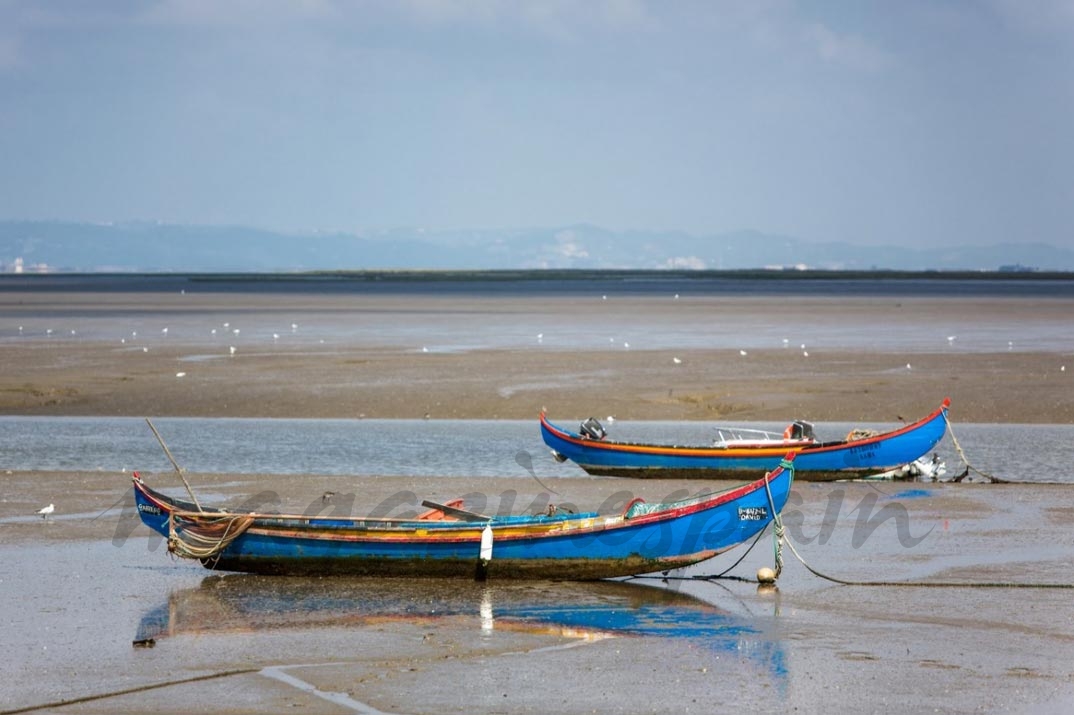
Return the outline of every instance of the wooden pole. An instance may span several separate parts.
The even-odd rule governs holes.
[[[149,418],[145,418],[147,423],[155,436],[167,457],[170,461],[183,482],[192,500],[200,513],[205,513],[189,484],[182,470],[174,458],[157,430]]]

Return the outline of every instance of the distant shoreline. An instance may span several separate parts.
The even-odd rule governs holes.
[[[1074,297],[1074,272],[1006,271],[857,271],[756,269],[742,270],[603,270],[577,269],[493,270],[375,270],[285,272],[153,273],[136,272],[0,274],[0,292],[32,291],[57,292],[167,292],[189,290],[229,292],[301,292],[312,293],[371,292],[400,293],[458,292],[520,294],[589,294],[603,292],[656,295],[681,291],[695,295],[729,294],[782,295],[798,293],[812,295],[974,296]]]

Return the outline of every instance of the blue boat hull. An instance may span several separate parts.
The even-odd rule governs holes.
[[[196,513],[185,504],[147,488],[136,476],[134,492],[139,513],[145,525],[168,537],[171,550],[175,539],[198,537],[209,528],[227,526],[232,519],[242,532],[218,551],[201,559],[206,567],[223,570],[273,574],[416,576],[474,576],[479,570],[487,577],[588,580],[655,572],[689,565],[712,557],[759,534],[785,505],[794,476],[789,462],[767,477],[728,491],[665,505],[632,504],[619,515],[575,514],[528,517],[489,517],[487,522],[431,521]],[[482,559],[482,540],[486,525],[491,532],[490,558]]]
[[[641,478],[719,478],[738,479],[743,475],[775,468],[787,450],[787,446],[745,447],[689,447],[649,444],[636,444],[594,439],[561,428],[549,422],[542,413],[540,422],[542,438],[558,459],[572,461],[590,474],[601,476],[623,476]],[[794,463],[797,478],[809,481],[823,481],[861,477],[909,463],[923,456],[933,449],[946,433],[949,402],[946,398],[940,408],[922,420],[893,431],[862,439],[809,445],[798,450]]]

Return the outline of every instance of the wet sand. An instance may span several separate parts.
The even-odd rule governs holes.
[[[344,583],[394,605],[334,620],[297,609],[281,617],[212,604],[216,576],[189,562],[174,561],[125,504],[129,477],[120,473],[14,473],[0,474],[0,576],[6,657],[0,663],[0,713],[23,708],[47,712],[368,712],[423,713],[818,711],[1068,712],[1074,701],[1074,638],[1069,589],[840,586],[809,573],[784,547],[785,570],[774,593],[740,580],[647,582],[627,585],[630,602],[657,609],[676,593],[699,619],[718,617],[708,632],[686,633],[691,617],[675,622],[675,636],[556,619],[552,607],[624,597],[584,584]],[[361,334],[334,345],[242,342],[233,358],[222,343],[173,331],[134,346],[79,325],[78,334],[3,341],[0,414],[529,419],[543,408],[564,421],[609,413],[625,419],[879,421],[922,416],[949,395],[954,422],[1074,423],[1073,360],[1062,352],[924,350],[896,355],[867,349],[749,349],[610,349],[540,346],[431,352]],[[802,484],[784,513],[789,541],[819,571],[848,580],[1039,584],[1072,582],[1070,516],[1066,487],[970,484]],[[444,480],[354,475],[354,512],[367,513],[401,493],[440,501],[469,491],[496,505],[513,493],[516,510],[548,499],[592,509],[618,493],[658,501],[678,490],[701,491],[711,484],[566,477],[540,484],[529,478]],[[329,487],[346,496],[339,477],[192,475],[193,485],[216,504],[235,504],[260,491],[279,495],[282,508],[304,511]],[[925,301],[914,319],[937,330],[952,311],[979,328],[995,318],[1063,321],[1071,306],[1058,303]],[[0,324],[5,333],[30,320],[58,325],[93,308],[86,296],[5,296]],[[365,307],[403,316],[415,310],[451,321],[511,320],[523,303],[423,302],[395,297]],[[279,296],[201,297],[193,318],[288,314]],[[115,311],[170,310],[174,296],[105,297]],[[143,619],[164,606],[167,627],[152,648],[132,648]],[[774,560],[768,536],[731,572],[747,579]],[[830,309],[854,311],[859,320],[891,320],[890,305],[865,303]],[[743,553],[742,548],[687,571],[693,576],[722,572]],[[614,319],[627,321],[654,307],[623,300]],[[789,307],[791,322],[817,319],[817,303]],[[349,311],[342,299],[317,298],[309,311]],[[181,494],[175,475],[161,472],[146,479]],[[278,587],[239,579],[238,591],[255,594]],[[31,514],[50,500],[61,508],[47,521]],[[193,627],[182,617],[191,602],[199,605]],[[36,707],[100,695],[76,706]],[[337,599],[348,591],[337,584],[325,587]]]
[[[5,595],[5,658],[0,668],[0,712],[96,696],[74,708],[47,707],[44,712],[316,712],[466,713],[473,712],[709,712],[743,708],[750,711],[1065,712],[1074,700],[1074,627],[1068,619],[1070,589],[839,586],[810,574],[784,544],[785,569],[775,592],[741,581],[645,581],[628,584],[486,583],[412,580],[282,579],[214,575],[191,562],[172,560],[124,504],[125,476],[96,474],[5,474],[6,499],[0,503],[0,579]],[[952,484],[798,484],[784,515],[788,542],[818,571],[847,580],[971,583],[1074,583],[1070,575],[1070,508],[1055,503],[1062,487]],[[553,496],[530,478],[475,479],[464,488],[487,496],[491,507],[513,492],[516,506],[551,500],[596,506],[615,489],[657,500],[680,488],[696,492],[712,484],[578,478],[552,479]],[[275,491],[285,510],[302,510],[317,500],[325,481],[315,475],[292,477],[190,475],[198,491],[233,507],[255,491]],[[408,491],[432,499],[448,498],[439,480],[386,477],[355,477],[358,513]],[[748,579],[773,561],[772,542],[767,535],[730,574]],[[59,494],[82,511],[61,510],[49,521],[25,516],[36,505]],[[721,573],[743,554],[741,548],[681,573],[692,576]],[[132,647],[148,620],[159,625],[153,649]],[[153,483],[182,494],[173,474],[148,475]],[[603,621],[579,619],[594,604],[604,604]],[[642,614],[625,627],[614,615],[623,610]]]
[[[497,296],[493,299],[417,296],[363,297],[360,303],[338,296],[225,295],[221,296],[39,294],[0,294],[0,333],[20,336],[0,344],[4,367],[0,374],[0,414],[51,415],[489,419],[532,419],[544,408],[557,419],[574,421],[592,415],[639,420],[787,420],[888,422],[927,415],[945,397],[953,398],[952,420],[985,423],[1074,423],[1074,334],[1069,334],[1073,301],[917,299],[894,311],[890,300],[796,300],[788,307],[763,299],[677,301],[673,307],[651,298],[617,298],[599,324],[655,326],[678,321],[685,336],[693,324],[733,316],[743,332],[762,320],[808,336],[810,321],[848,321],[861,326],[913,325],[913,331],[937,336],[929,348],[872,349],[853,335],[829,345],[751,347],[744,356],[738,348],[658,347],[557,343],[553,336],[517,348],[489,347],[490,326],[547,325],[574,319],[575,301]],[[979,334],[995,323],[1044,325],[1048,335],[1070,336],[1066,350],[1036,351],[1031,344],[994,350],[966,350],[943,337],[952,324]],[[431,325],[458,336],[474,332],[477,347],[423,352],[422,329]],[[300,313],[305,321],[328,321],[329,341],[302,340],[307,322],[298,335],[271,333]],[[145,310],[156,319],[135,338],[127,329]],[[223,335],[229,318],[248,327],[242,335]],[[57,328],[46,337],[43,325]]]

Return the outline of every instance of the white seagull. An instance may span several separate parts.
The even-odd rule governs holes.
[[[37,510],[36,514],[40,515],[43,519],[47,519],[47,517],[55,511],[54,504],[50,503],[50,504],[38,510]]]

